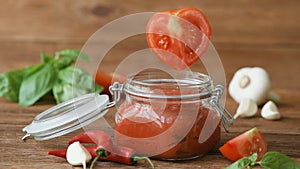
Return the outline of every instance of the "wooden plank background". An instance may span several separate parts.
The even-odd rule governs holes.
[[[279,106],[284,118],[279,121],[267,121],[257,116],[251,119],[239,119],[235,123],[230,134],[223,133],[221,144],[230,138],[254,126],[259,127],[267,140],[270,150],[283,152],[300,162],[300,127],[299,123],[300,117],[300,82],[299,78],[300,68],[300,25],[299,18],[300,0],[230,0],[226,1],[218,0],[181,0],[163,1],[153,0],[149,1],[135,0],[62,0],[58,1],[44,0],[7,0],[0,3],[0,73],[40,62],[39,52],[42,50],[50,54],[63,49],[70,48],[81,49],[88,38],[96,31],[104,25],[114,20],[127,15],[142,12],[151,12],[188,7],[195,7],[201,9],[207,16],[211,24],[213,32],[212,41],[221,57],[228,82],[237,69],[244,66],[263,66],[270,73],[273,90],[281,95],[281,102]],[[49,107],[53,106],[53,102],[43,101],[33,107],[21,107],[0,97],[0,150],[2,154],[0,158],[0,168],[73,168],[63,160],[47,156],[46,152],[51,149],[64,148],[66,141],[72,134],[58,138],[53,141],[38,142],[30,139],[24,143],[20,139],[22,135],[21,129],[30,122],[35,115]],[[171,162],[153,161],[158,168],[223,168],[231,163],[223,158],[217,150],[202,158],[192,161],[169,163]],[[99,168],[131,168],[133,167],[110,163],[98,163]],[[238,105],[228,96],[226,105],[231,112],[235,112]],[[131,43],[128,48],[135,48],[140,43]],[[148,167],[144,163],[136,167]],[[122,50],[126,50],[128,46],[121,47]]]

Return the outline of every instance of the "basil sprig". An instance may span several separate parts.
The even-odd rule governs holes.
[[[300,165],[298,164],[293,160],[289,157],[285,155],[278,152],[267,152],[260,161],[256,161],[258,156],[257,153],[255,153],[248,157],[245,157],[235,162],[229,166],[224,169],[245,169],[243,168],[252,169],[255,165],[259,165],[262,167],[266,169],[300,169]]]
[[[30,106],[46,95],[51,94],[53,95],[57,103],[63,102],[78,96],[92,92],[101,93],[104,87],[95,84],[91,75],[79,68],[71,65],[75,62],[78,57],[89,63],[89,57],[77,50],[68,49],[62,51],[56,52],[54,57],[41,52],[42,63],[37,65],[31,65],[22,69],[14,70],[0,74],[0,96],[8,99],[14,102],[18,102],[22,106]]]

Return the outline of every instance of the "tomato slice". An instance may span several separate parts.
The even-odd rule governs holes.
[[[244,157],[247,157],[253,154],[253,153],[257,153],[258,155],[258,159],[256,160],[260,160],[267,151],[267,145],[261,133],[260,132],[257,128],[254,128],[230,140],[226,143],[219,149],[222,154],[227,158],[232,161],[236,161]]]
[[[163,62],[168,65],[177,70],[182,70],[188,67],[194,63],[204,54],[207,49],[211,35],[211,28],[209,23],[206,17],[203,12],[198,9],[194,8],[185,8],[178,10],[170,10],[162,12],[157,13],[151,17],[147,25],[146,30],[146,36],[148,44],[151,49],[156,56]]]

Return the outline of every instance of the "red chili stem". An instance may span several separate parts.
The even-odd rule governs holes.
[[[110,161],[116,162],[129,165],[132,165],[140,161],[146,160],[151,166],[151,168],[154,168],[154,166],[150,159],[151,158],[145,157],[141,157],[137,156],[135,150],[131,148],[122,146],[115,146],[114,148],[114,152],[113,152],[108,156],[107,160]]]
[[[154,169],[154,165],[150,159],[149,157],[143,156],[145,157],[133,156],[135,157],[130,157],[134,159],[132,160],[136,162],[141,161],[147,161],[150,165],[152,169]]]
[[[93,169],[94,165],[95,164],[97,160],[103,158],[101,159],[105,158],[104,159],[108,157],[109,153],[104,149],[100,148],[101,149],[96,150],[96,153],[97,155],[94,159],[91,164],[90,169]]]

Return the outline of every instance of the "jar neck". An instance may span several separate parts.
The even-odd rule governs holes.
[[[213,85],[211,78],[207,75],[201,73],[195,72],[186,71],[178,72],[172,72],[172,74],[161,71],[155,70],[148,70],[146,71],[142,71],[137,74],[133,74],[129,75],[124,85],[123,91],[128,95],[141,98],[160,99],[201,99],[208,98],[212,95]]]

